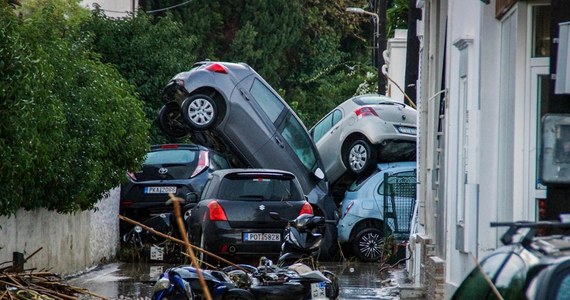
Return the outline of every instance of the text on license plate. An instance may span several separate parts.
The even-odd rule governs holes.
[[[312,283],[311,286],[311,298],[314,299],[327,299],[326,294],[326,283],[324,282],[319,282],[317,283]]]
[[[278,242],[281,241],[281,235],[278,233],[244,233],[243,238],[244,241],[274,241]]]
[[[176,193],[176,187],[174,186],[165,186],[163,187],[145,187],[144,189],[144,193],[147,194],[161,194]]]

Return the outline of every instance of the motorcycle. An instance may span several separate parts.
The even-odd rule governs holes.
[[[323,239],[324,226],[330,222],[336,222],[326,220],[324,217],[307,214],[302,214],[293,220],[287,220],[288,224],[285,230],[280,254],[277,264],[279,268],[294,271],[297,275],[289,275],[289,281],[293,281],[301,283],[305,288],[305,299],[321,298],[336,299],[339,294],[339,288],[338,279],[334,273],[326,270],[321,271],[317,267],[316,263],[320,250],[320,246]],[[282,220],[278,213],[270,212],[272,218],[278,220]],[[309,261],[309,265],[305,264],[306,261]]]
[[[203,299],[204,292],[202,286],[199,281],[199,277],[196,268],[189,266],[180,266],[168,269],[162,274],[155,284],[153,288],[152,300],[173,299],[181,299],[194,300]],[[201,270],[205,282],[212,299],[217,300],[254,300],[255,298],[248,290],[238,287],[234,281],[225,272],[213,270]]]
[[[140,226],[136,225],[131,230],[124,234],[121,240],[124,245],[133,249],[138,256],[136,260],[143,259],[153,261],[174,261],[178,262],[183,258],[179,253],[184,250],[182,246],[162,237],[156,235],[151,232],[144,229]],[[152,216],[140,223],[163,234],[179,238],[181,236],[175,225],[174,213],[163,213],[161,214]],[[187,219],[188,210],[183,217]]]

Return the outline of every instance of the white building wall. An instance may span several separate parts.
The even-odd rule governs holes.
[[[91,9],[94,9],[94,5],[98,5],[104,11],[107,16],[112,17],[123,17],[135,12],[138,7],[138,0],[81,0],[81,6]]]
[[[81,272],[103,261],[114,259],[119,247],[119,218],[119,199],[120,189],[116,188],[110,191],[109,195],[96,204],[96,210],[69,214],[61,214],[43,209],[28,211],[21,209],[14,215],[8,217],[4,216],[0,217],[0,262],[12,262],[13,252],[22,252],[26,258],[37,250],[42,249],[23,265],[26,269],[47,270],[56,273],[67,275]]]
[[[389,64],[388,65],[388,75],[391,80],[388,80],[387,96],[396,101],[403,103],[409,103],[404,97],[404,93],[399,89],[405,90],[406,55],[407,39],[407,30],[399,29],[395,29],[394,37],[388,40],[387,51]]]

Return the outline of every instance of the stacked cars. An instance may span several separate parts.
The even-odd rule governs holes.
[[[237,200],[232,197],[241,195],[252,196],[249,202],[242,203],[241,208],[252,205],[251,211],[256,211],[260,207],[269,208],[277,201],[267,195],[251,193],[245,194],[237,192],[227,199],[219,195],[225,188],[222,183],[228,181],[230,177],[243,188],[255,180],[242,169],[234,172],[230,168],[251,168],[260,174],[270,169],[274,177],[266,177],[270,181],[276,181],[278,176],[293,176],[314,214],[323,216],[328,220],[321,249],[321,258],[332,257],[337,251],[337,228],[333,223],[339,219],[339,210],[331,189],[331,182],[338,186],[343,178],[362,180],[375,170],[378,162],[390,162],[415,159],[416,112],[413,108],[383,96],[369,94],[348,99],[324,117],[309,132],[295,113],[279,95],[253,68],[243,63],[204,61],[197,63],[188,71],[175,75],[165,87],[162,100],[165,104],[159,114],[159,125],[166,134],[174,138],[189,137],[193,142],[227,160],[227,164],[218,164],[207,173],[211,180],[202,194],[198,188],[193,189],[194,196],[181,195],[185,198],[198,199],[195,207],[188,222],[192,242],[226,254],[239,253],[243,245],[253,241],[247,231],[233,232],[235,240],[223,242],[223,246],[211,244],[201,238],[213,232],[203,221],[207,219],[226,222],[231,228],[240,223],[225,213],[226,221],[222,220],[224,209],[246,199]],[[163,182],[164,178],[160,178],[160,183],[146,184],[144,194],[164,193],[173,188],[172,184]],[[296,196],[284,202],[292,204],[288,212],[279,212],[288,218],[299,214],[298,204],[305,198]],[[285,226],[262,217],[241,213],[259,224],[273,222],[266,226]],[[275,230],[252,232],[251,237],[276,238]],[[355,243],[354,234],[350,233],[347,243]],[[132,205],[126,196],[122,203]],[[216,185],[215,192],[207,188]],[[236,180],[243,175],[245,180]],[[341,187],[342,194],[347,190]],[[365,259],[378,259],[374,256]]]
[[[288,171],[295,175],[301,186],[303,192],[313,206],[315,213],[332,220],[337,219],[337,207],[328,191],[329,187],[328,181],[323,171],[323,165],[319,154],[304,125],[295,113],[270,85],[254,70],[248,64],[205,61],[196,63],[189,71],[180,73],[173,77],[165,88],[163,100],[165,104],[159,116],[161,127],[164,132],[174,137],[181,137],[189,134],[193,141],[222,153],[237,167],[272,169]],[[336,229],[332,224],[327,226],[323,249],[335,249]]]

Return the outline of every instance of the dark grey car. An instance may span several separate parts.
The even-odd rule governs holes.
[[[315,146],[306,128],[295,113],[270,85],[251,67],[243,63],[236,63],[204,61],[195,64],[190,71],[180,73],[173,77],[165,89],[163,100],[166,104],[161,111],[159,121],[164,132],[175,137],[182,137],[189,133],[194,142],[213,148],[233,158],[233,164],[237,166],[284,170],[293,173],[299,181],[310,202],[319,209],[327,219],[336,219],[336,206],[328,191],[328,182],[323,171],[323,165]],[[337,237],[331,225],[329,237]]]

